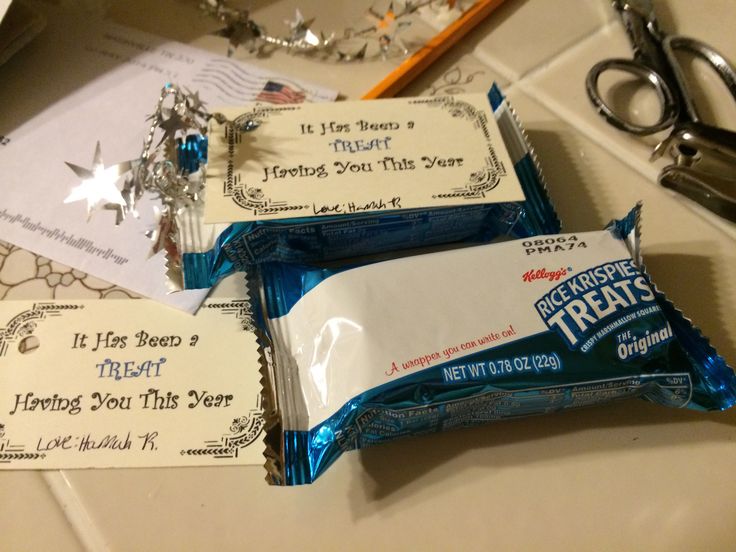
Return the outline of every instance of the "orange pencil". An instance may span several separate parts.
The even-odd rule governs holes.
[[[480,0],[465,12],[455,21],[425,44],[422,48],[403,62],[372,89],[362,96],[362,99],[373,99],[393,96],[428,67],[440,56],[455,44],[474,27],[501,4],[504,0]]]

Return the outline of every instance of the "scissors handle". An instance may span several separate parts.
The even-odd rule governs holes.
[[[593,66],[586,77],[586,90],[591,101],[601,115],[611,124],[617,128],[638,135],[646,135],[653,134],[672,126],[679,116],[680,96],[677,80],[670,66],[669,61],[662,47],[662,34],[657,25],[651,1],[647,0],[617,0],[613,5],[618,11],[634,52],[634,60],[616,59],[605,60]],[[598,88],[598,80],[601,74],[609,70],[618,70],[634,75],[653,86],[658,96],[661,107],[661,115],[658,121],[651,125],[640,125],[624,119],[608,106],[602,98]]]
[[[687,52],[705,61],[715,72],[728,89],[736,103],[736,70],[721,54],[708,45],[696,39],[678,35],[666,37],[662,43],[663,51],[671,68],[680,96],[682,103],[689,120],[693,122],[700,122],[700,118],[695,105],[691,97],[690,90],[681,65],[676,58],[675,51]]]
[[[621,130],[640,136],[653,134],[672,126],[679,116],[679,105],[672,88],[659,73],[635,60],[612,58],[597,63],[589,71],[586,78],[586,90],[590,100],[600,115],[604,117],[609,124]],[[650,125],[640,125],[624,119],[608,106],[602,98],[598,88],[599,76],[609,70],[618,70],[632,74],[649,83],[653,86],[657,94],[661,107],[661,114],[658,121]]]

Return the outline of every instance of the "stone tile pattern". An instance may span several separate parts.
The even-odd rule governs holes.
[[[132,292],[80,271],[0,240],[0,300],[29,299],[47,300],[54,299],[128,299],[139,297]]]

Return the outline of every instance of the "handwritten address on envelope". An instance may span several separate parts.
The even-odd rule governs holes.
[[[524,200],[523,193],[486,97],[480,93],[449,97],[436,97],[275,106],[258,104],[221,110],[232,123],[220,124],[213,122],[211,127],[205,212],[206,222],[229,222],[371,212],[396,209],[435,207]]]
[[[247,330],[250,305],[243,299],[207,301],[194,317],[145,300],[45,302],[0,301],[0,469],[27,469],[262,464],[263,456],[258,355],[254,334]]]

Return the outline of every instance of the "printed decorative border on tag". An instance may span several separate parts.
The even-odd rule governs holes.
[[[205,217],[208,222],[227,222],[352,214],[399,209],[422,208],[524,200],[524,196],[486,96],[480,94],[467,95],[285,106],[256,105],[236,110],[223,110],[230,121],[222,124],[213,122],[211,127]]]
[[[263,419],[261,415],[257,347],[250,320],[250,304],[244,299],[208,300],[195,317],[146,300],[38,302],[26,301],[0,301],[0,469],[35,469],[172,466],[236,464],[261,464]]]

